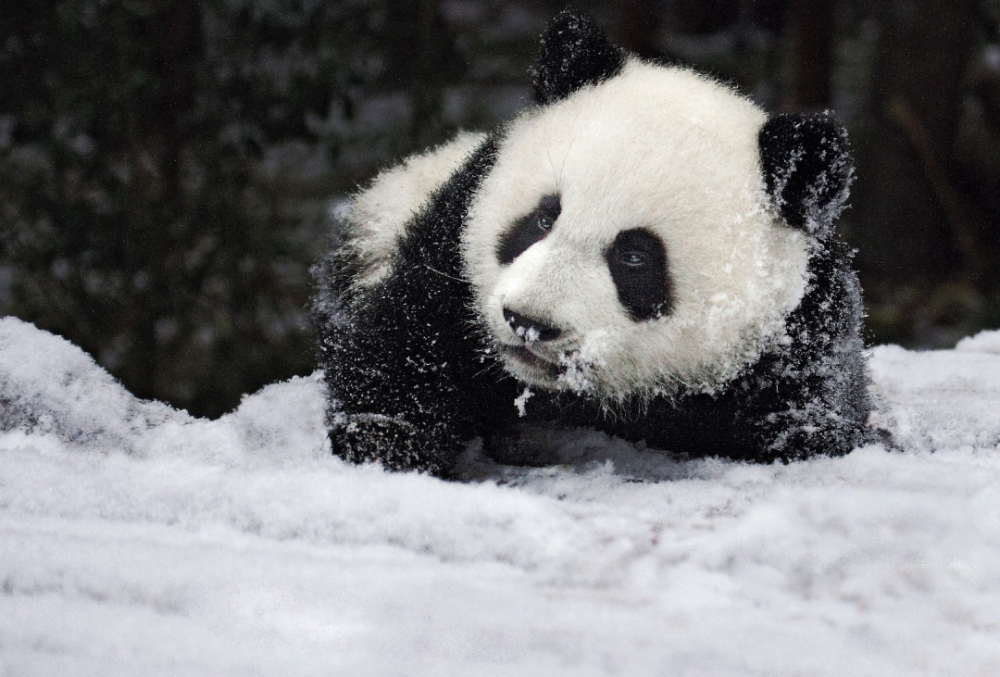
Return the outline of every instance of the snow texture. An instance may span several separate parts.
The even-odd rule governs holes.
[[[266,387],[219,421],[197,420],[161,404],[137,401],[75,346],[10,317],[0,325],[0,675],[332,675],[997,675],[1000,666],[1000,332],[982,333],[951,351],[916,353],[890,346],[876,348],[870,363],[881,424],[891,429],[902,451],[871,444],[844,457],[771,465],[674,458],[584,430],[540,431],[559,463],[532,469],[493,465],[471,447],[462,463],[463,484],[345,464],[325,448],[323,380],[319,374]]]

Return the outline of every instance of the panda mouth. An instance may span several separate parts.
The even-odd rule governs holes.
[[[515,345],[501,344],[499,348],[501,353],[505,358],[509,358],[520,364],[542,373],[553,378],[557,377],[560,368],[559,364],[540,356],[524,345]]]

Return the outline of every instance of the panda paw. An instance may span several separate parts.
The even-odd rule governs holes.
[[[780,427],[772,425],[767,427],[763,446],[767,451],[759,460],[778,460],[785,462],[804,460],[820,456],[834,457],[844,455],[859,447],[879,440],[875,432],[864,423],[845,420],[812,421],[810,425],[804,425],[799,421],[784,420],[785,425]]]
[[[454,450],[455,442],[441,431],[423,429],[401,418],[375,414],[344,414],[340,413],[329,429],[329,436],[334,454],[349,462],[357,464],[379,462],[389,471],[419,471],[445,478],[450,477],[457,454]]]

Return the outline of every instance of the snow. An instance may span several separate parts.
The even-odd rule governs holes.
[[[546,433],[559,464],[535,469],[495,466],[471,448],[463,466],[464,484],[346,464],[329,455],[323,435],[322,381],[319,374],[266,387],[219,421],[197,420],[162,404],[135,400],[77,347],[11,317],[0,321],[0,624],[0,675],[332,675],[1000,675],[1000,331],[980,334],[951,351],[916,353],[888,345],[874,349],[871,365],[881,424],[891,428],[901,451],[874,444],[844,457],[773,466],[679,459],[582,430]]]
[[[985,331],[974,336],[963,339],[956,345],[956,350],[963,352],[982,353],[991,353],[1000,355],[1000,331]]]
[[[523,418],[526,414],[526,403],[533,395],[529,387],[525,387],[522,393],[514,400],[514,404],[519,413],[519,417]]]

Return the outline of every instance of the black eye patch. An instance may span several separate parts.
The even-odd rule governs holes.
[[[500,240],[497,250],[497,257],[500,264],[507,265],[511,263],[531,246],[548,235],[561,212],[561,204],[559,195],[545,195],[539,202],[534,210],[514,223],[513,227],[504,234]]]
[[[636,321],[653,319],[669,314],[673,302],[667,267],[666,253],[661,239],[647,229],[631,229],[619,233],[611,247],[606,251],[605,255],[620,303],[625,307],[632,319]]]

